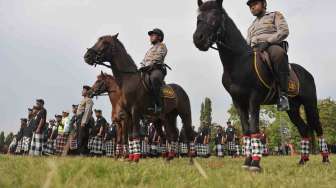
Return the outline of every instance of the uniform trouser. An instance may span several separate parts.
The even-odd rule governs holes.
[[[288,92],[288,84],[289,70],[289,66],[288,57],[286,52],[283,48],[278,45],[271,45],[267,50],[268,54],[269,52],[270,59],[273,64],[273,68],[275,76],[277,80],[278,83],[279,81],[280,90],[281,92],[286,93]]]
[[[78,132],[78,150],[79,154],[83,155],[88,154],[88,145],[89,133],[89,129],[86,127],[79,127]]]
[[[162,70],[158,69],[155,69],[150,72],[150,79],[153,89],[154,99],[155,97],[155,102],[158,106],[162,106],[161,93],[161,88],[163,84],[163,82],[165,75]]]

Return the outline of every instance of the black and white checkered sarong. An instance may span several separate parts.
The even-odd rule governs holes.
[[[22,150],[24,153],[28,153],[30,148],[31,140],[31,138],[29,137],[24,136],[22,140]]]
[[[207,156],[210,152],[209,145],[207,144],[197,144],[196,146],[196,150],[197,156],[201,156],[202,157]]]
[[[59,134],[58,135],[56,139],[56,145],[55,152],[59,154],[62,154],[64,150],[65,145],[67,144],[68,136],[69,135]]]
[[[113,140],[106,140],[104,146],[104,148],[106,156],[110,157],[114,155],[115,151],[114,153],[115,149],[115,144]]]
[[[186,143],[180,143],[179,152],[179,153],[184,155],[188,154],[188,144]]]
[[[17,140],[17,145],[15,151],[16,154],[21,154],[22,148],[22,140],[21,138],[18,142]]]
[[[103,152],[103,140],[101,136],[95,136],[90,138],[88,143],[88,147],[90,151],[90,153],[95,154],[102,154]]]
[[[228,151],[232,151],[232,152],[236,151],[236,145],[234,141],[229,141],[228,144]]]
[[[46,155],[54,155],[55,153],[56,144],[56,140],[54,139],[48,139],[44,147],[43,148],[43,153]]]
[[[31,146],[29,154],[33,156],[41,156],[43,151],[44,141],[44,139],[43,134],[33,133],[32,142],[31,141]]]

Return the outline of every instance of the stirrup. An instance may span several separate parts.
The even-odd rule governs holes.
[[[284,95],[280,96],[280,97],[277,107],[278,111],[288,111],[290,110],[288,97],[287,97]]]

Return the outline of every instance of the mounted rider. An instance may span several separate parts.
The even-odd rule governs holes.
[[[279,92],[280,98],[278,104],[278,110],[283,111],[289,110],[288,93],[289,61],[288,63],[287,49],[288,45],[284,40],[288,37],[289,33],[288,25],[283,15],[279,12],[266,12],[267,4],[266,0],[248,0],[247,4],[250,8],[251,12],[256,18],[248,30],[247,42],[254,50],[264,52],[262,51],[267,51],[273,64],[273,67],[276,79],[279,84],[280,94]]]
[[[164,60],[167,54],[167,48],[165,44],[163,42],[164,38],[164,34],[162,30],[156,28],[148,32],[152,46],[147,52],[141,64],[141,69],[144,70],[148,71],[150,78],[151,83],[155,102],[155,107],[154,109],[155,113],[161,112],[162,110],[161,87],[163,86],[165,75],[166,77],[166,71],[165,67]]]

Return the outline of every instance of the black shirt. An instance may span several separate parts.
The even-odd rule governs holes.
[[[230,142],[234,141],[235,129],[234,127],[230,126],[229,126],[226,131],[227,137],[227,141],[231,141]]]
[[[92,132],[92,136],[96,136],[100,131],[101,127],[103,127],[103,135],[104,135],[106,130],[107,124],[107,122],[105,118],[103,117],[98,117],[96,121],[95,126],[93,128]]]

